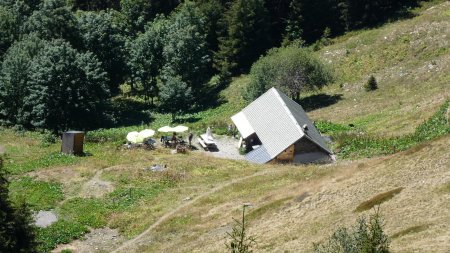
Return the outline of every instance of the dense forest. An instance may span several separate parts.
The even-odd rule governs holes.
[[[206,0],[187,1],[167,0],[96,0],[92,1],[70,0],[0,0],[0,124],[29,129],[47,129],[57,132],[71,128],[88,129],[103,127],[116,121],[110,99],[120,94],[123,86],[129,86],[131,96],[142,96],[151,108],[176,115],[193,110],[200,110],[213,103],[219,90],[226,86],[232,76],[249,72],[254,62],[272,48],[276,47],[300,48],[311,45],[319,46],[330,38],[352,30],[375,26],[408,15],[408,8],[417,4],[414,0]],[[317,71],[324,74],[321,79],[315,79],[319,86],[331,80],[327,71]],[[294,97],[299,97],[298,85],[294,81],[288,92]],[[283,52],[272,52],[270,57],[280,60]],[[254,72],[265,73],[261,63],[254,67]],[[313,79],[300,77],[303,83]],[[303,58],[304,52],[293,52]],[[255,84],[252,92],[259,95]]]

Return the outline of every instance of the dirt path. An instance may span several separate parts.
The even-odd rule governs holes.
[[[202,198],[206,197],[224,188],[234,184],[254,177],[263,175],[274,172],[279,171],[273,169],[271,170],[267,170],[261,171],[245,177],[234,179],[230,181],[222,183],[208,191],[201,194],[191,200],[180,205],[171,211],[166,213],[162,216],[145,230],[145,231],[138,235],[134,238],[125,242],[111,253],[125,252],[127,248],[135,244],[141,239],[147,235],[155,228],[183,209],[191,205],[196,202]]]

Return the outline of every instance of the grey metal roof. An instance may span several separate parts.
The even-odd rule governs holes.
[[[264,157],[264,159],[260,158],[256,159],[258,161],[267,160],[271,160],[305,135],[302,127],[305,123],[308,127],[306,131],[306,137],[318,145],[326,151],[331,154],[331,150],[327,147],[323,138],[309,119],[302,107],[284,94],[275,88],[271,88],[245,108],[242,110],[251,125],[261,141],[263,145],[265,152],[260,148],[248,154],[249,158],[258,157]],[[249,155],[254,152],[256,154]]]
[[[306,135],[312,141],[318,145],[323,149],[329,153],[332,153],[326,144],[324,139],[309,118],[306,113],[300,105],[281,92],[277,92],[295,119],[298,124],[303,127],[305,124],[308,126],[308,130],[304,131],[302,130]]]
[[[256,163],[263,164],[268,162],[272,159],[270,155],[265,148],[264,145],[261,145],[260,147],[250,152],[245,155],[246,160]]]

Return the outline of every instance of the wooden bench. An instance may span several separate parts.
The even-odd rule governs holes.
[[[208,148],[204,141],[200,138],[198,138],[198,141],[201,146],[206,150],[208,149]]]

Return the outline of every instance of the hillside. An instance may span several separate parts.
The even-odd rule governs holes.
[[[337,76],[337,82],[323,91],[327,96],[339,98],[337,103],[311,112],[312,117],[334,122],[351,123],[365,128],[370,132],[381,134],[397,135],[412,131],[423,120],[431,115],[450,94],[449,84],[450,80],[450,3],[448,2],[428,8],[415,18],[397,22],[376,29],[358,32],[344,36],[335,40],[335,44],[324,48],[319,52],[320,56],[332,65]],[[374,92],[365,92],[362,86],[367,80],[370,75],[374,75],[378,82],[379,89]]]
[[[74,252],[225,252],[225,243],[233,222],[241,214],[242,204],[248,202],[252,204],[247,213],[249,234],[256,236],[255,252],[312,252],[313,243],[326,239],[336,228],[353,224],[360,215],[371,214],[371,210],[354,212],[360,204],[384,195],[391,197],[382,203],[380,209],[386,224],[385,230],[391,239],[393,252],[447,252],[450,244],[450,151],[450,138],[448,134],[432,140],[423,140],[408,150],[390,155],[377,155],[371,158],[343,159],[328,165],[257,165],[239,161],[215,158],[200,151],[172,155],[169,149],[159,148],[151,151],[140,149],[126,149],[121,146],[127,132],[147,128],[158,128],[171,122],[170,115],[154,113],[150,123],[126,127],[88,131],[85,146],[86,156],[77,157],[59,154],[61,143],[47,134],[0,128],[0,152],[5,151],[5,167],[10,173],[10,190],[13,201],[24,199],[35,212],[46,210],[56,214],[60,220],[47,228],[38,230],[38,237],[43,243],[39,250],[59,252],[65,248]],[[450,4],[449,1],[417,10],[417,16],[388,24],[375,29],[358,31],[333,39],[332,44],[315,52],[333,67],[337,78],[334,83],[320,91],[304,95],[303,104],[312,118],[318,121],[327,121],[344,126],[353,124],[365,134],[380,136],[403,136],[412,132],[423,122],[431,117],[450,96]],[[220,105],[201,112],[181,116],[179,120],[198,133],[203,132],[207,126],[212,126],[216,134],[220,134],[230,122],[228,118],[245,105],[242,95],[249,81],[249,75],[234,78],[229,87],[222,91]],[[377,78],[379,89],[368,93],[361,87],[372,74]],[[163,172],[152,172],[151,165],[160,165],[166,168]],[[320,103],[310,102],[321,98]]]
[[[450,241],[449,207],[450,159],[448,148],[450,137],[448,136],[435,142],[426,144],[413,150],[386,157],[349,162],[344,161],[328,166],[310,166],[302,168],[288,166],[266,167],[267,173],[229,186],[197,201],[180,211],[140,241],[147,245],[132,249],[136,252],[223,252],[226,235],[230,228],[232,217],[238,217],[242,203],[249,202],[254,206],[248,209],[249,225],[249,233],[257,238],[256,252],[311,252],[313,243],[318,242],[331,235],[331,231],[339,226],[350,226],[361,213],[354,212],[357,206],[375,196],[402,187],[402,191],[389,200],[381,204],[381,209],[386,225],[385,230],[390,236],[397,235],[392,240],[392,252],[447,252]],[[367,214],[373,211],[369,210],[361,214]]]
[[[369,133],[380,135],[396,136],[412,132],[418,125],[431,116],[444,101],[450,97],[450,90],[447,86],[450,82],[450,38],[450,5],[448,1],[437,5],[426,5],[416,11],[416,16],[410,19],[394,22],[375,29],[356,31],[332,40],[332,45],[323,48],[317,52],[318,56],[333,68],[336,79],[334,83],[320,90],[303,95],[303,105],[313,119],[345,124],[353,124]],[[216,109],[212,109],[215,121],[225,121],[245,104],[242,97],[246,86],[250,80],[248,76],[244,75],[234,79],[229,88],[222,92],[223,100],[229,102]],[[377,80],[379,89],[373,92],[366,92],[363,87],[370,75],[374,75]],[[210,117],[202,117],[201,122],[208,122]],[[206,112],[198,115],[210,115]]]

